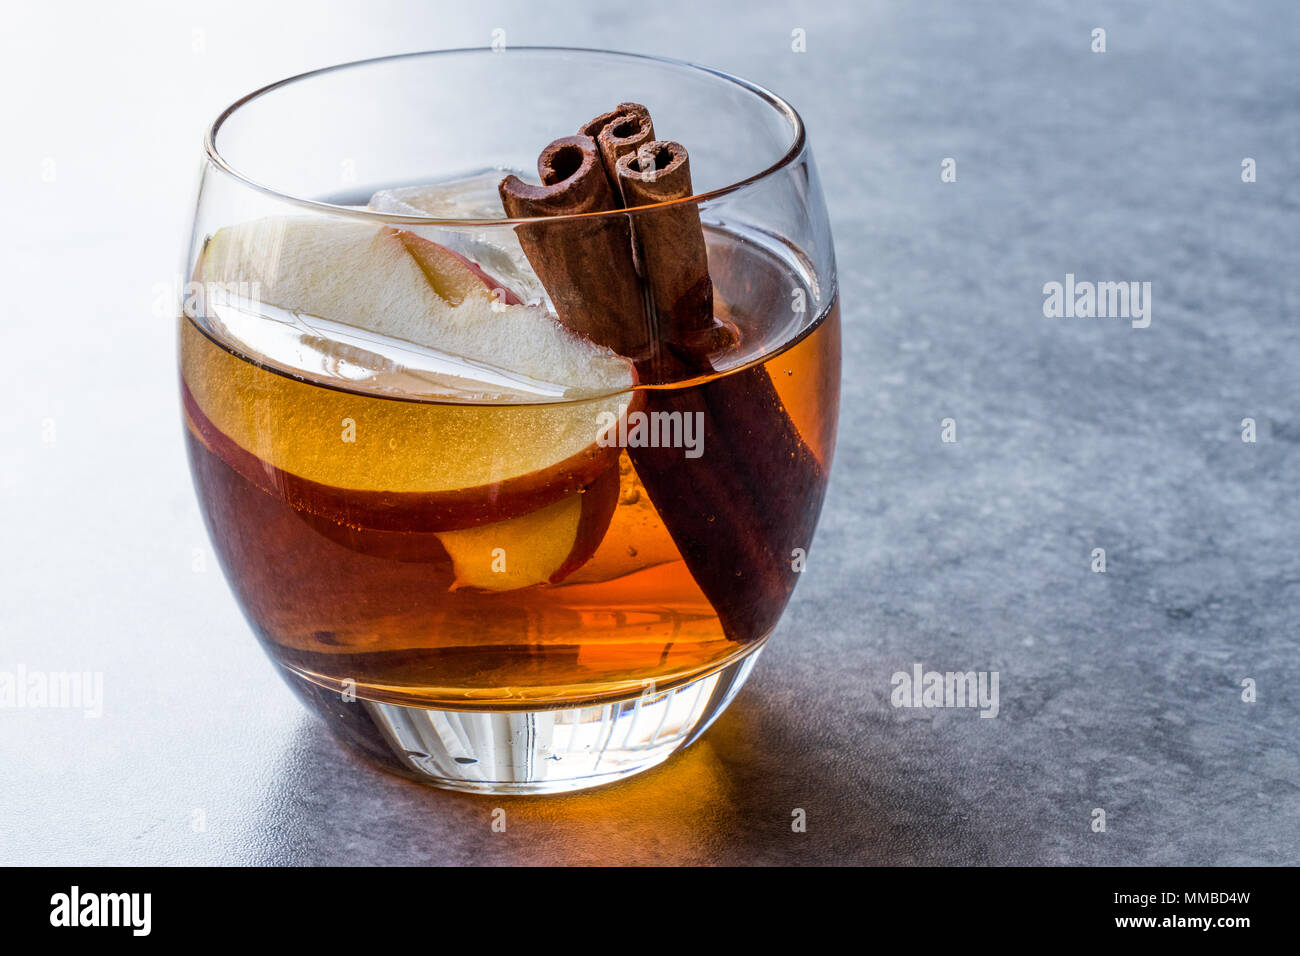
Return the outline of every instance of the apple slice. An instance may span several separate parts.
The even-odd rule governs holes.
[[[590,486],[553,504],[517,518],[464,530],[441,533],[437,536],[451,559],[455,575],[453,588],[472,587],[492,591],[514,590],[544,583],[557,583],[586,563],[602,542],[618,503],[620,482],[617,468],[610,468]]]
[[[316,384],[249,362],[215,343],[192,323],[182,323],[185,398],[191,424],[201,439],[246,477],[311,514],[364,530],[437,532],[463,530],[531,514],[591,486],[617,463],[618,450],[596,444],[601,417],[626,405],[634,378],[630,362],[571,333],[542,309],[495,300],[483,274],[458,255],[414,234],[369,225],[297,218],[262,219],[219,231],[209,241],[198,272],[206,284],[240,283],[257,290],[258,305],[343,324],[564,388],[565,402],[510,404],[391,400]],[[232,339],[232,347],[258,356],[257,349]]]

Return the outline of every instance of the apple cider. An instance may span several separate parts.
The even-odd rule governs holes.
[[[238,311],[212,309],[180,320],[182,391],[188,446],[197,491],[221,565],[253,628],[275,661],[313,686],[381,702],[456,710],[536,708],[625,698],[651,686],[665,690],[709,673],[760,645],[774,627],[809,547],[833,452],[840,371],[838,311],[833,306],[813,319],[791,308],[794,269],[759,244],[710,228],[707,237],[717,312],[739,331],[739,340],[710,376],[566,400],[534,395],[484,403],[472,383],[488,373],[478,366],[417,371],[379,350],[328,344],[294,326],[289,339],[242,335]],[[628,420],[654,403],[683,412],[700,416],[696,445],[641,451]],[[761,405],[768,404],[812,463],[803,472],[757,467],[765,456],[790,457],[766,426]],[[729,443],[715,433],[734,421],[743,421],[743,437]],[[766,561],[782,573],[758,573],[753,562]]]

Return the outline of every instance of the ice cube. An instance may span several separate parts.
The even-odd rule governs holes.
[[[506,218],[497,188],[506,171],[489,170],[474,175],[438,183],[382,190],[374,194],[369,201],[370,208],[392,214],[412,216],[428,216],[451,219],[495,219]],[[486,272],[526,303],[552,308],[546,292],[527,260],[512,227],[476,227],[472,228],[403,226],[411,231],[451,249],[475,262]]]

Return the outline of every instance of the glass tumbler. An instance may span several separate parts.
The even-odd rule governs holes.
[[[738,693],[803,573],[831,467],[839,400],[840,336],[833,248],[821,189],[800,116],[780,97],[731,75],[664,59],[598,51],[524,48],[438,51],[350,63],[290,78],[243,97],[210,127],[179,319],[181,390],[187,448],[198,499],[224,573],[255,634],[290,687],[344,742],[388,770],[440,787],[491,793],[553,793],[611,782],[655,765],[699,736]]]

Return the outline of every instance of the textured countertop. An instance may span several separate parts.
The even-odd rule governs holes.
[[[545,18],[530,5],[163,4],[125,20],[98,6],[73,16],[28,4],[3,36],[8,142],[0,158],[6,352],[0,471],[6,512],[0,570],[0,670],[102,672],[104,713],[0,707],[0,863],[1200,863],[1300,863],[1300,498],[1294,491],[1300,468],[1300,73],[1294,68],[1300,9],[1295,3],[912,3],[872,0],[835,5],[782,3],[663,3]],[[499,27],[509,42],[611,47],[682,57],[740,74],[785,94],[806,116],[834,221],[845,322],[844,398],[834,476],[807,574],[746,690],[702,740],[664,766],[613,788],[559,798],[486,798],[423,789],[358,764],[308,718],[262,656],[226,588],[201,526],[182,451],[172,323],[154,312],[181,264],[204,125],[231,99],[274,78],[332,62],[411,49],[488,44]],[[922,669],[999,673],[999,711],[893,708],[891,676]],[[1149,328],[1121,319],[1044,317],[1044,285],[1082,280],[1151,282]],[[489,827],[496,806],[507,808],[507,832]],[[791,51],[793,30],[806,30],[806,53]],[[940,181],[944,159],[955,159],[956,182]],[[1106,29],[1106,52],[1091,52],[1096,27]],[[1244,158],[1255,159],[1256,182],[1242,182]]]

